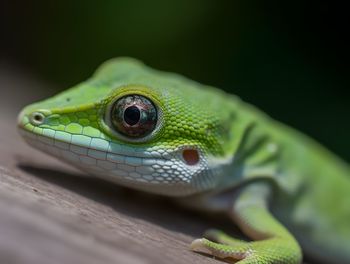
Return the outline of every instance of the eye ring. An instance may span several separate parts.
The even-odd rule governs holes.
[[[151,140],[156,135],[163,126],[163,112],[157,100],[142,94],[132,93],[124,94],[116,98],[109,103],[107,108],[105,108],[104,113],[105,118],[102,124],[106,129],[109,132],[113,135],[123,140],[131,142],[145,142]]]

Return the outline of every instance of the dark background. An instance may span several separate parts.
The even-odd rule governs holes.
[[[1,28],[0,57],[2,63],[17,66],[49,84],[52,94],[88,78],[99,64],[109,58],[119,56],[132,56],[140,59],[150,66],[164,70],[178,72],[203,83],[214,85],[236,94],[267,112],[272,116],[312,136],[345,159],[350,161],[350,149],[349,130],[350,126],[349,85],[349,13],[346,6],[337,1],[307,1],[303,0],[285,1],[220,1],[216,0],[138,1],[89,1],[78,0],[74,1],[2,1],[0,5]],[[5,91],[6,87],[0,87],[1,91]],[[29,89],[23,93],[32,93]]]

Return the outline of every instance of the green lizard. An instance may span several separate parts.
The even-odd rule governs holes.
[[[96,176],[121,185],[144,191],[172,197],[192,208],[214,212],[227,212],[234,222],[251,241],[244,241],[231,237],[218,230],[211,230],[191,244],[192,250],[207,253],[220,258],[231,258],[241,264],[266,263],[294,264],[302,262],[302,250],[316,260],[328,263],[350,263],[350,181],[348,164],[339,159],[314,141],[290,128],[273,120],[252,106],[243,102],[236,96],[227,94],[218,89],[200,84],[179,75],[154,70],[133,59],[117,58],[104,63],[90,79],[49,99],[25,107],[18,117],[19,131],[27,142],[35,147]]]

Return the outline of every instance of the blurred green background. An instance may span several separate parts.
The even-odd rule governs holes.
[[[119,56],[130,56],[138,58],[154,68],[177,72],[204,83],[220,87],[239,96],[262,109],[274,117],[312,136],[345,159],[350,161],[350,149],[349,130],[350,126],[349,85],[349,44],[348,37],[349,16],[346,6],[336,1],[231,1],[200,0],[154,1],[87,1],[78,0],[74,1],[3,1],[1,5],[1,59],[12,64],[16,64],[61,90],[87,78],[100,63],[109,58]]]

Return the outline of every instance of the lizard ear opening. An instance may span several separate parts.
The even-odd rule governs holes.
[[[183,158],[187,164],[192,166],[198,164],[200,158],[199,155],[198,151],[195,149],[184,149],[182,153]]]

